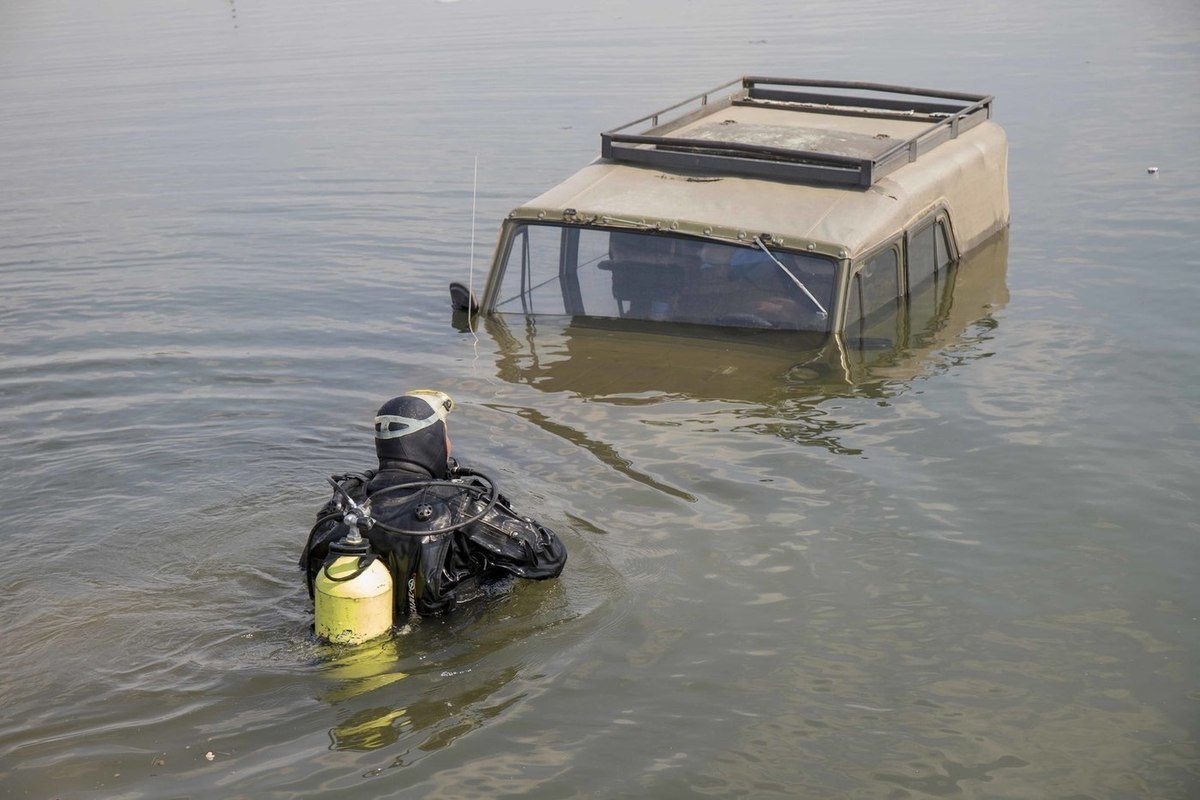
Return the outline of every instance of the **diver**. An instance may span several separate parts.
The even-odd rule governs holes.
[[[568,554],[555,532],[516,512],[487,475],[458,465],[452,458],[446,419],[454,404],[448,394],[432,390],[415,390],[385,402],[375,418],[376,470],[332,476],[335,494],[320,511],[300,559],[311,598],[316,577],[330,555],[330,546],[349,534],[346,519],[360,529],[372,552],[386,566],[393,579],[394,620],[399,621],[414,612],[424,615],[442,613],[484,594],[489,587],[510,576],[536,580],[555,578],[562,572]]]

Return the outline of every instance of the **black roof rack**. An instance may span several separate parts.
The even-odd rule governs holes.
[[[746,76],[601,134],[603,158],[683,171],[716,172],[810,183],[822,183],[867,188],[892,171],[991,117],[992,96],[932,90],[883,84]],[[847,154],[832,147],[812,149],[800,149],[729,137],[693,138],[670,136],[671,132],[731,106],[749,106],[810,113],[929,122],[926,126],[904,141],[886,137],[870,146],[868,154]],[[647,122],[651,126],[640,133],[623,132]],[[733,94],[722,95],[735,87]]]

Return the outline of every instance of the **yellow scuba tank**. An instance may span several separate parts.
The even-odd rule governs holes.
[[[387,567],[371,553],[369,544],[358,531],[353,515],[347,515],[350,532],[341,540],[330,545],[329,556],[314,580],[314,616],[317,635],[337,644],[359,644],[387,633],[393,622],[393,579]]]

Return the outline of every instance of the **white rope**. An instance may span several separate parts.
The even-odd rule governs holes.
[[[473,280],[475,258],[474,254],[475,244],[475,232],[478,177],[478,155],[476,154],[474,160],[474,166],[471,223],[470,251],[469,260],[469,270],[468,323],[468,327],[474,339],[474,345],[478,345],[478,337],[475,331],[475,318]]]

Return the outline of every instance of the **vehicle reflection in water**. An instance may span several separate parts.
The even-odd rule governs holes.
[[[1008,244],[1006,231],[964,257],[957,266],[851,332],[831,336],[801,332],[743,331],[625,320],[600,320],[498,315],[483,320],[482,328],[495,340],[497,376],[508,383],[530,386],[544,392],[568,392],[590,401],[624,405],[651,404],[670,398],[730,401],[764,407],[771,423],[758,425],[758,430],[798,442],[846,453],[837,434],[847,425],[817,411],[828,398],[855,396],[886,398],[903,392],[916,378],[932,375],[988,355],[987,344],[997,323],[993,313],[1008,302],[1006,278]],[[517,412],[544,429],[593,452],[599,459],[626,472],[629,468],[609,446],[524,409]],[[466,316],[458,313],[453,324],[465,331]],[[641,482],[652,481],[648,476],[632,475]]]
[[[533,690],[519,675],[521,662],[506,663],[508,644],[534,636],[536,621],[556,616],[552,609],[563,607],[560,587],[551,582],[545,586],[521,587],[530,591],[511,592],[513,583],[498,584],[494,594],[447,617],[412,622],[390,637],[356,646],[320,645],[321,672],[329,687],[317,698],[336,712],[336,725],[328,730],[331,750],[365,752],[382,749],[403,741],[405,745],[389,767],[405,766],[444,748],[503,713]]]

